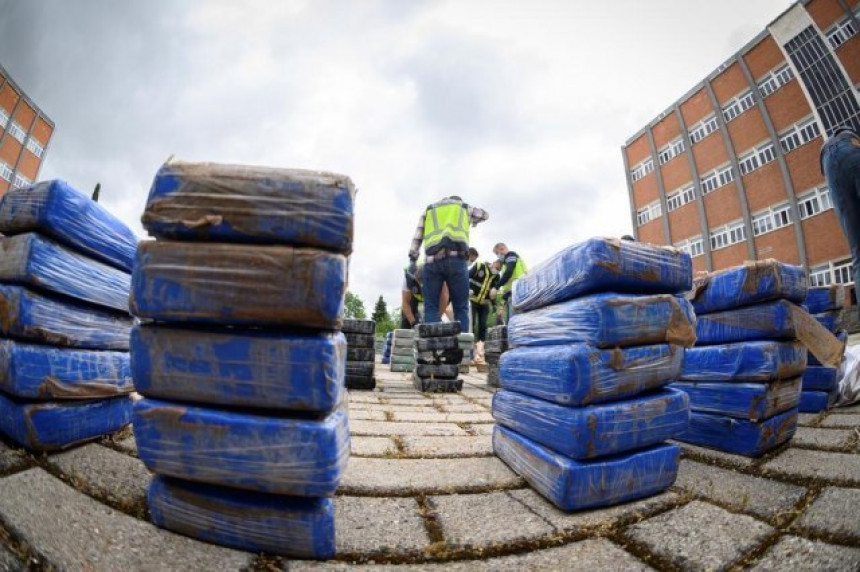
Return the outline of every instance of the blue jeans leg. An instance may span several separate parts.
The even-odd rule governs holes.
[[[824,165],[833,204],[836,213],[850,247],[852,255],[853,277],[856,285],[860,278],[860,147],[846,141],[840,143],[825,153]]]
[[[424,317],[426,323],[435,323],[441,321],[439,302],[443,284],[446,279],[446,274],[444,265],[447,260],[441,260],[428,263],[424,266],[423,289],[425,309]]]
[[[450,258],[445,261],[448,267],[446,280],[448,285],[450,297],[454,312],[455,318],[461,325],[461,330],[464,334],[470,331],[469,300],[469,292],[468,261],[463,258]]]

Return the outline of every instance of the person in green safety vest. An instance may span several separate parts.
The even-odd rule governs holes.
[[[423,290],[425,301],[425,322],[432,323],[441,321],[439,301],[443,288],[447,284],[455,318],[461,325],[462,332],[470,332],[468,257],[470,227],[489,219],[488,213],[482,209],[470,206],[457,196],[451,196],[427,207],[420,217],[409,251],[410,269],[415,269],[423,242],[425,259],[423,274]]]
[[[476,342],[484,342],[486,338],[488,319],[492,304],[490,293],[497,280],[497,276],[493,274],[490,263],[478,261],[479,253],[474,247],[469,248],[469,259],[471,266],[469,270],[470,288],[470,299],[472,311],[473,329]]]
[[[409,266],[404,267],[404,279],[402,287],[401,310],[401,316],[400,329],[412,329],[416,323],[421,323],[421,306],[424,302],[422,283],[422,278],[424,266],[424,262],[420,262],[416,266],[415,273],[410,272]],[[440,296],[440,307],[447,307],[449,302],[448,289],[444,287]]]
[[[511,294],[514,280],[527,273],[527,268],[525,263],[521,257],[516,253],[509,250],[506,244],[500,242],[495,245],[493,251],[502,266],[502,270],[495,288],[491,293],[492,297],[504,305],[505,309],[505,322],[509,322],[511,311]]]

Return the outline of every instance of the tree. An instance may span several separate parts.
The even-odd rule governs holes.
[[[345,318],[349,319],[364,320],[367,316],[364,304],[358,296],[348,291],[347,292],[345,298]]]
[[[377,336],[383,336],[396,327],[392,315],[388,312],[387,305],[381,294],[376,303],[372,318],[376,323],[376,332]]]

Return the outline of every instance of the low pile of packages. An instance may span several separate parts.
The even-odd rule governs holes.
[[[347,342],[346,375],[345,384],[347,389],[362,390],[373,390],[377,384],[374,376],[375,366],[375,333],[376,323],[372,320],[358,320],[346,319],[343,325],[343,329]]]
[[[413,385],[419,392],[456,392],[462,389],[463,381],[458,379],[465,352],[460,346],[460,324],[456,322],[421,324],[415,326],[414,350],[415,368],[413,374]]]
[[[411,329],[397,329],[393,331],[390,360],[390,368],[392,372],[413,372],[415,367],[415,362],[413,354],[413,340],[415,336],[415,332]]]
[[[818,413],[826,410],[833,406],[839,396],[838,381],[838,368],[825,366],[813,354],[809,354],[807,367],[802,378],[802,391],[798,409],[802,413]],[[837,285],[809,288],[803,307],[823,326],[836,335],[840,343],[845,344],[849,335],[842,328],[840,317],[845,304],[845,287]]]

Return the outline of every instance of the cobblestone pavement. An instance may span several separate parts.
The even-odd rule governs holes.
[[[414,570],[630,569],[711,570],[731,568],[765,570],[858,570],[860,559],[860,405],[822,415],[802,415],[797,435],[789,445],[761,459],[753,460],[685,445],[678,483],[668,492],[649,499],[607,509],[568,514],[556,510],[491,454],[491,392],[482,373],[466,375],[463,393],[434,395],[415,392],[407,374],[394,374],[380,364],[376,392],[352,392],[349,397],[353,454],[337,499],[338,560],[323,563],[294,561],[211,546],[157,529],[148,523],[144,495],[150,476],[138,459],[130,431],[61,454],[32,457],[0,442],[0,570],[51,567],[93,570],[285,569],[290,570],[369,570],[399,568]]]

